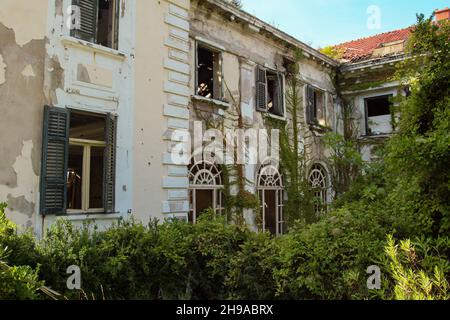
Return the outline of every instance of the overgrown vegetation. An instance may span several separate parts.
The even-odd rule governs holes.
[[[41,242],[26,234],[18,234],[16,229],[4,216],[4,206],[0,206],[0,299],[34,299],[51,297],[41,293],[42,283],[61,294],[52,297],[76,299],[346,299],[448,299],[450,270],[450,172],[448,164],[450,157],[450,107],[449,24],[445,21],[439,28],[420,15],[409,48],[410,59],[406,60],[398,72],[398,77],[411,87],[411,95],[399,102],[400,115],[398,131],[379,151],[379,160],[372,163],[345,188],[330,213],[317,222],[309,225],[302,219],[292,222],[288,235],[276,238],[264,233],[252,233],[239,224],[229,224],[211,212],[203,214],[196,225],[175,221],[158,224],[154,221],[147,226],[131,221],[125,221],[103,232],[89,226],[79,229],[64,221],[57,223]],[[66,285],[66,268],[71,265],[81,266],[83,291],[68,291]],[[382,290],[368,290],[366,269],[373,265],[380,266],[382,274]],[[351,136],[337,144],[344,144],[344,153],[336,153],[335,164],[341,157],[346,161],[352,158],[344,154]],[[299,153],[292,144],[285,156]]]

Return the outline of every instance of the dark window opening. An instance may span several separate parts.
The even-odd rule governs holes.
[[[274,115],[280,116],[284,116],[284,109],[282,95],[283,95],[282,86],[282,79],[278,73],[271,72],[267,71],[266,76],[267,74],[267,108],[268,112]]]
[[[270,113],[274,115],[284,117],[284,97],[283,78],[281,74],[277,72],[267,70],[262,67],[258,67],[256,71],[256,106],[257,110]]]
[[[326,107],[325,98],[326,96],[324,92],[313,87],[309,85],[307,87],[307,108],[306,112],[307,120],[308,124],[315,125],[319,125],[324,127],[327,125],[326,116]]]
[[[196,94],[200,96],[212,99],[216,99],[218,100],[222,98],[221,75],[221,56],[220,52],[215,51],[199,46],[197,50],[197,87]]]
[[[384,95],[382,96],[374,97],[365,99],[366,115],[366,135],[372,135],[387,134],[392,132],[392,128],[391,109],[393,104],[392,101],[392,95]]]
[[[97,141],[104,141],[105,137],[105,130],[106,122],[104,117],[98,116],[94,116],[82,113],[78,113],[72,112],[70,119],[70,138],[73,139],[94,140]]]
[[[115,26],[116,22],[116,13],[115,0],[100,0],[99,3],[98,19],[97,30],[97,43],[106,47],[117,48],[116,43],[116,30]]]
[[[277,220],[276,213],[277,215],[277,210],[276,191],[274,190],[270,190],[265,192],[265,207],[266,205],[265,214],[265,230],[270,232],[273,236],[277,234]]]
[[[390,95],[385,95],[387,96],[383,96],[371,98],[366,99],[367,113],[368,118],[373,117],[382,116],[391,114],[391,108],[392,104],[391,100],[392,96]]]
[[[84,148],[81,146],[70,146],[69,151],[68,167],[67,180],[67,208],[71,210],[82,210],[82,196],[83,174],[83,168]]]
[[[119,13],[119,0],[72,0],[72,4],[78,7],[80,16],[72,31],[72,35],[77,38],[114,49],[118,49],[118,35]]]
[[[105,147],[91,147],[90,154],[90,175],[89,198],[89,209],[99,208],[103,208],[103,187],[104,157]]]
[[[103,210],[104,202],[104,164],[106,144],[105,140],[106,136],[106,118],[83,113],[72,112],[70,117],[69,148],[67,180],[67,210],[73,210],[87,212],[94,210]]]

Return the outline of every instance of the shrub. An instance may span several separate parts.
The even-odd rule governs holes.
[[[400,241],[400,245],[396,245],[396,243],[392,236],[389,236],[385,250],[389,260],[389,271],[394,281],[393,298],[397,300],[449,300],[450,296],[449,285],[443,268],[439,265],[435,265],[432,271],[424,269],[419,256],[412,243],[408,240]],[[448,267],[448,259],[447,262],[447,269]]]

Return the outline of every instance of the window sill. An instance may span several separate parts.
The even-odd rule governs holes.
[[[286,123],[287,119],[286,116],[281,116],[273,114],[269,112],[268,111],[267,115],[272,118],[275,119],[282,121],[285,121]]]
[[[96,213],[88,214],[90,213],[77,214],[73,213],[69,213],[66,215],[61,217],[65,217],[68,221],[72,221],[74,222],[78,221],[95,220],[117,220],[121,218],[123,216],[119,213],[108,214],[104,213]]]
[[[324,126],[317,124],[308,124],[311,131],[318,132],[316,133],[324,134],[332,131],[332,128],[325,126]]]
[[[231,103],[230,103],[220,100],[208,98],[206,98],[202,96],[197,95],[193,95],[192,98],[192,100],[200,102],[204,102],[224,109],[227,109],[231,107]]]
[[[392,136],[392,133],[384,133],[382,134],[378,134],[362,135],[357,139],[361,140],[380,139],[384,139],[389,138]]]
[[[100,45],[83,40],[74,37],[68,36],[61,36],[62,45],[75,47],[83,49],[88,49],[96,53],[102,54],[119,60],[126,60],[126,54],[120,51]]]

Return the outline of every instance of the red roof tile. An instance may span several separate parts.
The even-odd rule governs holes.
[[[390,43],[403,40],[407,40],[411,34],[412,26],[407,28],[393,31],[380,34],[370,37],[360,39],[340,44],[335,46],[335,48],[340,48],[344,51],[342,59],[346,61],[355,62],[363,60],[370,59],[373,55],[375,49],[380,48],[382,44]]]

